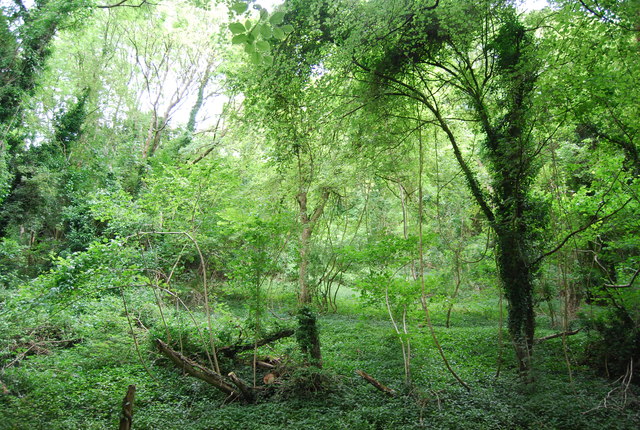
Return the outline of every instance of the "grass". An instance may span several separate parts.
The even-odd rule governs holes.
[[[495,377],[498,359],[497,300],[480,295],[457,305],[452,313],[451,328],[444,328],[446,306],[434,304],[432,310],[435,330],[451,364],[472,389],[470,393],[458,385],[445,368],[434,346],[420,310],[410,313],[410,338],[412,346],[412,385],[405,386],[401,347],[385,310],[361,305],[349,290],[340,294],[338,314],[320,315],[319,322],[324,363],[325,391],[282,391],[253,405],[227,404],[220,393],[198,380],[183,375],[153,350],[143,330],[136,329],[144,361],[152,376],[140,362],[128,332],[128,324],[117,297],[106,297],[79,310],[68,309],[54,317],[42,316],[48,324],[65,325],[65,336],[81,337],[84,341],[70,348],[49,347],[48,354],[29,355],[0,374],[10,393],[0,396],[0,429],[107,429],[117,427],[121,400],[129,384],[137,384],[134,429],[439,429],[634,429],[640,427],[640,415],[636,404],[622,408],[621,398],[612,393],[606,408],[602,400],[617,386],[577,364],[585,335],[581,334],[567,338],[574,380],[570,383],[561,339],[552,339],[537,346],[535,357],[535,383],[523,384],[517,377],[511,348],[505,344],[502,350],[503,365],[500,377]],[[132,298],[131,310],[160,334],[159,317],[148,306],[148,298],[143,294]],[[354,374],[358,368],[365,371],[402,394],[394,398],[387,397]],[[216,326],[238,324],[237,315],[244,307],[235,301],[220,316]],[[296,356],[296,345],[292,338],[276,344],[269,354]],[[9,346],[19,344],[17,328],[1,326],[6,338],[2,352],[16,354]],[[169,321],[185,323],[189,318],[168,313]],[[542,316],[538,332],[540,336],[550,333]],[[30,325],[44,323],[35,316]],[[298,374],[298,383],[310,375]],[[185,329],[184,335],[193,335],[193,331]],[[231,330],[227,335],[232,338],[237,334]]]

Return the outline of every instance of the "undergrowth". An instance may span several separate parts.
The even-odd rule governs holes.
[[[452,366],[471,387],[471,393],[460,387],[444,368],[419,311],[411,315],[412,384],[404,384],[403,360],[398,337],[384,312],[358,305],[346,297],[337,314],[318,315],[318,328],[322,346],[323,370],[312,366],[291,366],[287,375],[270,386],[255,404],[228,403],[222,394],[201,381],[183,374],[155,351],[150,338],[169,334],[191,356],[204,361],[199,329],[208,340],[207,327],[203,314],[194,314],[197,329],[189,315],[167,311],[162,319],[153,308],[144,307],[149,298],[142,294],[129,296],[130,318],[123,313],[120,298],[114,295],[68,309],[57,309],[23,316],[20,324],[4,321],[0,326],[0,378],[7,391],[0,396],[0,429],[105,429],[117,427],[121,401],[129,384],[137,384],[134,414],[134,429],[390,429],[635,429],[640,425],[639,388],[631,385],[624,391],[620,383],[602,379],[581,363],[581,357],[573,351],[582,351],[588,335],[582,333],[566,338],[570,378],[561,339],[552,339],[536,345],[534,384],[524,384],[517,378],[512,349],[504,338],[501,350],[494,303],[480,301],[454,308],[450,329],[444,327],[443,309],[434,308],[435,331]],[[214,312],[218,344],[238,339],[250,330],[241,324],[241,306],[235,302]],[[260,353],[294,363],[304,361],[292,337],[261,348]],[[361,369],[399,393],[394,397],[386,396],[354,373]],[[278,324],[295,323],[295,314],[279,313]],[[43,348],[13,360],[36,341]],[[251,367],[238,370],[245,380],[252,381]],[[538,332],[540,337],[553,332],[541,323]],[[69,345],[55,342],[66,339],[79,340]],[[138,350],[131,338],[131,327],[136,335]],[[500,375],[495,377],[500,361]]]

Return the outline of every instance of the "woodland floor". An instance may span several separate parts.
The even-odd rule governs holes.
[[[66,347],[56,347],[51,343],[43,353],[27,355],[18,363],[7,368],[0,376],[8,392],[0,396],[0,429],[111,429],[117,427],[122,399],[129,384],[137,384],[133,426],[136,429],[453,429],[640,429],[639,388],[632,386],[624,393],[620,383],[600,378],[580,363],[586,337],[583,333],[567,338],[567,355],[571,364],[573,383],[570,380],[561,339],[552,339],[539,344],[535,352],[535,382],[525,386],[517,377],[511,350],[507,344],[502,348],[503,362],[500,375],[496,377],[498,354],[498,301],[479,296],[454,308],[450,329],[444,327],[445,307],[433,305],[432,317],[440,341],[453,367],[471,387],[470,393],[459,386],[446,370],[417,311],[411,315],[412,367],[413,386],[405,387],[402,355],[398,339],[384,310],[364,306],[348,293],[340,298],[338,312],[321,315],[319,319],[324,368],[322,372],[300,370],[269,396],[251,405],[235,403],[225,404],[223,395],[203,382],[182,374],[152,348],[150,333],[136,328],[141,352],[152,378],[141,364],[128,331],[128,324],[117,297],[109,297],[49,316],[47,328],[59,337],[80,337],[83,341]],[[295,357],[297,348],[293,337],[264,348],[264,354]],[[400,393],[396,398],[386,396],[354,373],[359,368]],[[539,315],[538,336],[551,335],[548,316]],[[154,311],[144,305],[129,304],[142,321]],[[235,313],[243,313],[244,306],[234,301],[229,308]],[[314,381],[319,390],[309,389],[309,380]],[[5,324],[4,331],[17,330]],[[252,378],[250,372],[245,371],[244,378]]]

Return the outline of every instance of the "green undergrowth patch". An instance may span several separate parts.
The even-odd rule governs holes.
[[[444,365],[421,309],[413,310],[408,321],[408,335],[402,339],[411,345],[411,384],[406,385],[400,339],[384,310],[360,305],[355,297],[345,296],[336,313],[319,314],[318,321],[324,369],[292,365],[285,377],[270,386],[255,404],[227,403],[224,395],[203,382],[186,375],[155,350],[152,339],[169,337],[178,350],[206,364],[203,348],[209,339],[206,314],[201,308],[190,315],[167,306],[162,316],[143,293],[128,296],[129,319],[123,311],[121,297],[114,294],[67,309],[54,309],[34,315],[25,315],[22,326],[5,321],[2,326],[2,362],[5,367],[28,342],[65,339],[79,339],[68,347],[45,342],[46,351],[27,355],[0,372],[0,379],[10,393],[0,395],[0,429],[109,429],[117,426],[121,402],[129,383],[137,386],[134,420],[135,429],[443,429],[636,429],[640,423],[637,388],[598,378],[579,361],[587,335],[582,333],[572,336],[547,340],[536,345],[533,384],[524,384],[517,375],[513,351],[504,332],[501,339],[495,301],[487,300],[454,306],[449,329],[444,326],[447,306],[433,304],[431,310],[434,332],[452,368],[472,389],[468,392],[456,382]],[[216,345],[224,345],[251,333],[256,328],[246,316],[251,310],[240,301],[211,307]],[[269,356],[294,364],[302,361],[294,336],[258,349],[261,356]],[[267,333],[281,326],[295,326],[295,314],[283,307],[265,313],[260,325]],[[235,370],[245,381],[252,381],[251,352],[241,353],[237,362],[220,361],[225,370]],[[355,374],[361,369],[397,392],[395,397],[387,396]],[[542,323],[537,336],[545,336],[556,332]],[[136,349],[131,335],[131,326],[140,348]],[[265,370],[255,376],[262,379]]]

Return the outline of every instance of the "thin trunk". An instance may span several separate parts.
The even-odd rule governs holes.
[[[450,320],[455,301],[459,293],[461,282],[461,264],[460,253],[461,251],[460,246],[455,250],[454,265],[455,288],[451,297],[451,301],[448,308],[447,312],[445,328],[450,328]]]
[[[299,275],[299,280],[300,302],[306,304],[311,303],[312,299],[307,281],[307,272],[308,260],[309,244],[312,232],[311,228],[308,224],[304,226],[301,234]]]
[[[421,290],[421,302],[425,315],[427,324],[433,341],[445,365],[454,378],[469,392],[471,388],[460,378],[450,365],[438,340],[430,318],[430,313],[428,308],[425,281],[424,278],[424,257],[423,234],[423,213],[424,209],[423,198],[423,186],[422,186],[424,163],[423,144],[421,130],[418,131],[419,145],[419,165],[418,188],[418,216],[419,260],[419,275]]]
[[[307,206],[307,191],[302,191],[298,194],[297,199],[299,206],[299,215],[302,226],[302,230],[300,238],[300,249],[299,254],[300,258],[299,269],[299,302],[302,304],[309,304],[312,300],[312,293],[309,288],[307,280],[307,272],[310,241],[315,224],[322,214],[330,194],[328,189],[322,190],[321,200],[311,216],[308,215]]]

